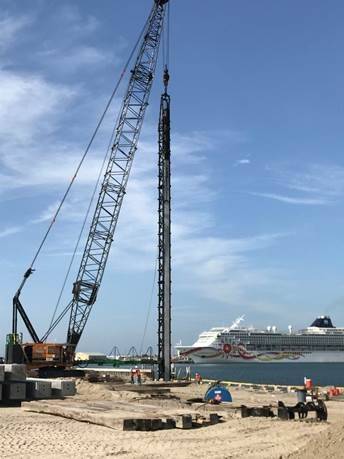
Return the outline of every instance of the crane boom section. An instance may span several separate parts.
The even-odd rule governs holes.
[[[104,177],[77,278],[74,284],[70,318],[67,337],[67,350],[72,353],[78,343],[85,326],[98,292],[104,272],[123,200],[143,121],[147,106],[157,62],[165,11],[165,1],[155,0],[151,13],[147,22],[147,26],[134,67],[132,71],[127,90],[122,106],[115,134],[114,141]]]

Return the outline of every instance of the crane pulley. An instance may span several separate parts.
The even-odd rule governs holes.
[[[33,263],[25,274],[22,282],[13,299],[13,315],[12,334],[8,337],[7,360],[13,362],[21,358],[37,366],[48,366],[50,360],[53,365],[62,365],[72,363],[76,347],[80,339],[97,296],[104,273],[125,193],[143,122],[155,73],[163,27],[167,0],[154,0],[153,6],[146,24],[134,66],[132,70],[115,131],[115,135],[98,198],[78,273],[73,286],[73,296],[69,303],[51,325],[41,340],[39,338],[24,309],[19,299],[23,286],[33,271]],[[66,343],[59,345],[50,345],[54,358],[49,355],[49,345],[42,347],[42,343],[46,340],[51,332],[69,311],[70,315]],[[33,340],[37,345],[37,353],[33,343],[21,344],[21,339],[17,331],[17,319],[18,311],[21,316]],[[56,346],[60,346],[63,352],[57,352]],[[18,346],[24,352],[19,357]],[[39,249],[45,241],[47,233]]]

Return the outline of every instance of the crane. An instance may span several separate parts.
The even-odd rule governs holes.
[[[102,281],[126,189],[144,118],[154,77],[164,22],[167,0],[154,0],[141,41],[139,49],[123,101],[115,132],[114,139],[95,209],[77,276],[73,285],[72,299],[50,326],[46,333],[40,339],[20,300],[20,295],[25,284],[34,271],[32,265],[25,273],[22,281],[13,299],[12,333],[7,336],[6,358],[9,363],[18,363],[25,362],[32,367],[39,368],[52,366],[65,367],[73,363],[76,348],[79,342],[96,299]],[[69,321],[66,342],[62,344],[46,343],[47,338],[69,311]],[[30,335],[33,342],[23,344],[22,336],[18,331],[18,313],[19,313]]]

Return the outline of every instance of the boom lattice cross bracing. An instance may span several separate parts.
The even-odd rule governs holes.
[[[71,313],[68,331],[67,343],[71,351],[76,347],[86,323],[92,307],[96,299],[111,245],[135,152],[137,148],[137,143],[148,101],[156,66],[165,12],[164,2],[155,2],[147,24],[140,50],[134,67],[132,71],[126,95],[124,99],[115,135],[114,142],[99,196],[78,275],[73,290],[73,298],[71,304]]]

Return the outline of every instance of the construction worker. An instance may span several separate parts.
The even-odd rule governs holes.
[[[141,378],[141,374],[140,370],[137,366],[135,367],[136,371],[136,382],[137,384],[141,384],[142,382]]]
[[[173,381],[176,377],[176,371],[175,364],[173,363],[171,363],[171,378]]]
[[[201,384],[202,383],[202,379],[201,375],[197,372],[195,374],[195,380],[197,384]]]
[[[131,371],[131,384],[134,384],[135,382],[136,369],[134,368],[132,368]]]

